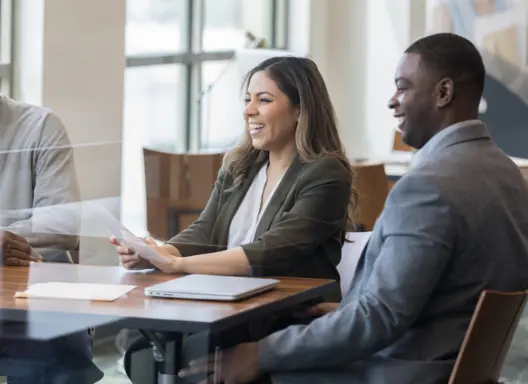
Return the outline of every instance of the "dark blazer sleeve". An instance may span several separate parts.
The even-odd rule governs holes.
[[[224,186],[225,175],[222,169],[218,173],[217,179],[214,185],[212,193],[204,209],[197,220],[186,229],[181,232],[167,242],[177,248],[183,256],[190,256],[200,254],[210,253],[220,251],[225,249],[225,247],[209,244],[214,225],[216,223],[219,210],[220,199]]]
[[[336,158],[325,158],[308,165],[305,170],[301,173],[296,200],[290,210],[283,213],[279,220],[274,223],[269,230],[253,242],[241,246],[249,260],[254,275],[270,276],[282,272],[331,237],[343,230],[345,223],[345,217],[351,194],[351,177],[344,165]]]

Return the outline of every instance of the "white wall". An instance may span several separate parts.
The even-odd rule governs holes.
[[[391,151],[395,123],[387,106],[388,99],[394,90],[394,70],[403,51],[413,40],[421,35],[425,18],[425,0],[333,0],[329,1],[311,0],[292,0],[290,12],[290,49],[302,53],[307,53],[315,60],[324,76],[336,109],[341,133],[350,157],[355,158],[384,156]]]
[[[125,0],[31,0],[27,1],[16,1],[16,22],[14,60],[15,65],[14,82],[14,98],[53,109],[61,118],[75,147],[75,158],[83,200],[102,199],[116,217],[120,217],[121,173],[121,156],[123,121],[123,106],[125,55]],[[81,261],[87,262],[116,264],[116,257],[109,258],[91,243],[81,242]],[[83,231],[87,228],[93,228],[93,223],[83,223]]]
[[[394,72],[401,55],[409,43],[410,5],[409,1],[371,0],[368,2],[367,17],[367,33],[366,60],[367,64],[365,101],[366,113],[365,125],[367,145],[372,156],[380,156],[389,153],[391,149],[396,122],[392,116],[393,112],[388,109],[388,100],[395,90],[394,81]]]
[[[74,145],[79,145],[75,153],[83,199],[119,197],[121,173],[121,146],[123,119],[123,80],[125,63],[124,48],[125,20],[125,0],[46,0],[16,1],[16,25],[14,97],[32,103],[52,108],[62,119]]]

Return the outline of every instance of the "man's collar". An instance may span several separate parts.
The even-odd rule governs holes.
[[[415,154],[411,162],[411,166],[415,166],[420,163],[426,160],[429,155],[437,149],[444,146],[441,144],[446,141],[451,137],[456,141],[456,136],[461,129],[465,128],[478,126],[483,127],[485,132],[484,125],[482,121],[477,119],[472,119],[474,120],[469,120],[458,122],[447,127],[443,129],[436,134],[419,150]]]

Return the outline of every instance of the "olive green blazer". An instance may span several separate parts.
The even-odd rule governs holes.
[[[274,193],[259,222],[253,242],[241,246],[247,256],[254,276],[289,276],[340,279],[336,267],[339,262],[346,229],[346,215],[351,193],[351,175],[341,161],[333,157],[324,157],[312,162],[303,164],[298,156],[293,161]],[[214,252],[226,249],[231,221],[259,170],[263,166],[263,162],[253,164],[241,185],[233,189],[233,177],[221,169],[210,198],[199,219],[168,242],[178,248],[183,256],[187,256]]]

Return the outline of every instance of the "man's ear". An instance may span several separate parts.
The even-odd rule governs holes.
[[[441,108],[447,106],[453,101],[454,97],[454,82],[448,78],[444,78],[439,81],[436,85],[435,91],[436,95],[436,107]]]

